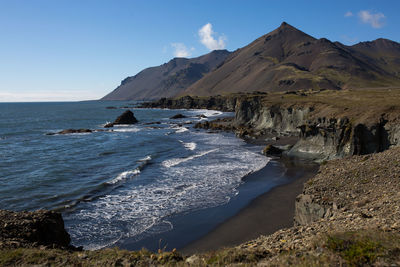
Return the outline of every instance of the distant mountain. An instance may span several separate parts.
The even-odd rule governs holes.
[[[158,99],[162,97],[172,97],[180,93],[186,89],[192,84],[203,77],[207,73],[211,71],[223,62],[230,53],[228,50],[215,50],[205,55],[195,58],[188,59],[186,58],[175,58],[168,62],[160,66],[148,68],[138,73],[137,75],[124,79],[116,89],[101,99],[104,100],[151,100]]]
[[[370,42],[364,42],[351,46],[347,46],[338,42],[334,43],[324,38],[317,39],[303,32],[284,22],[279,28],[263,36],[246,46],[233,52],[222,64],[186,89],[179,95],[189,95],[206,96],[238,92],[295,90],[304,89],[335,89],[377,87],[400,86],[400,44],[386,39],[380,39]]]

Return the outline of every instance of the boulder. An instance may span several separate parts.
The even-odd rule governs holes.
[[[269,156],[280,156],[282,154],[283,150],[272,145],[268,145],[264,148],[263,153],[264,155]]]
[[[177,114],[173,116],[169,119],[177,119],[186,118],[186,116],[182,114]]]
[[[138,122],[138,121],[135,117],[132,111],[128,110],[127,110],[118,117],[117,118],[113,123],[106,123],[108,124],[104,125],[104,128],[109,128],[115,126],[113,125],[130,124],[134,124]]]
[[[44,210],[40,210],[32,212],[22,211],[24,212],[17,212],[5,210],[0,210],[0,247],[28,247],[43,246],[41,245],[52,247],[68,247],[71,240],[69,235],[64,228],[64,223],[61,214],[57,212]]]

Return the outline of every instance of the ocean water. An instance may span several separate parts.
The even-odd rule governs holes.
[[[247,144],[230,133],[210,133],[192,128],[194,124],[201,120],[198,115],[203,114],[212,119],[234,114],[207,110],[172,110],[131,108],[140,123],[133,125],[116,126],[113,130],[83,134],[47,135],[64,129],[75,128],[101,129],[104,124],[114,120],[125,109],[106,109],[107,106],[125,106],[129,103],[92,101],[64,103],[0,103],[0,208],[14,210],[54,209],[62,212],[66,228],[70,234],[74,245],[94,249],[110,246],[126,239],[139,240],[150,235],[165,232],[175,228],[170,218],[176,215],[185,214],[224,205],[237,195],[243,176],[263,168],[270,160],[260,153],[261,147]],[[187,118],[176,120],[168,119],[178,113],[183,113]]]

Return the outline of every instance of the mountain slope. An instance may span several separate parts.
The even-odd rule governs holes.
[[[395,86],[400,84],[400,51],[398,43],[382,39],[371,42],[361,43],[354,46],[346,46],[338,42],[334,43],[324,38],[316,39],[284,22],[279,28],[259,38],[247,46],[237,50],[228,57],[222,65],[193,84],[179,95],[191,95],[206,96],[238,92],[295,90],[304,89],[330,89]]]
[[[172,97],[183,91],[192,84],[203,77],[205,73],[207,73],[212,70],[217,66],[221,64],[230,53],[226,50],[216,50],[205,55],[195,58],[190,59],[182,58],[175,58],[168,62],[160,66],[148,68],[134,76],[124,79],[116,89],[101,99],[104,100],[148,100],[157,99],[163,97]]]

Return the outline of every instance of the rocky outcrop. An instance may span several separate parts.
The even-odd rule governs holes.
[[[356,214],[364,218],[383,217],[389,219],[395,214],[399,214],[399,206],[400,196],[398,187],[400,186],[398,175],[400,171],[400,162],[397,157],[400,152],[400,148],[394,148],[382,153],[360,156],[356,156],[344,159],[331,161],[327,164],[320,167],[320,173],[306,183],[302,194],[297,197],[295,205],[295,213],[294,220],[296,225],[306,225],[321,219],[331,220],[344,212]],[[383,207],[395,210],[387,213],[382,211]],[[389,205],[393,201],[393,206]]]
[[[225,118],[221,118],[211,121],[209,121],[199,122],[194,125],[194,128],[199,129],[213,130],[228,131],[235,131],[236,129],[233,124],[234,117],[227,117]]]
[[[114,126],[115,125],[134,124],[138,122],[138,121],[135,117],[132,111],[128,110],[126,111],[118,117],[117,118],[113,123],[109,123],[104,126],[105,128],[109,128]]]
[[[280,156],[282,154],[283,150],[270,144],[266,146],[263,150],[263,154],[267,156]]]
[[[34,247],[38,246],[57,247],[68,247],[71,240],[69,235],[64,228],[64,223],[61,214],[56,212],[50,211],[40,210],[33,212],[16,212],[4,210],[0,210],[0,248]]]
[[[341,158],[352,155],[361,155],[384,151],[390,147],[400,145],[400,128],[396,122],[397,118],[393,120],[388,119],[386,115],[378,115],[372,120],[361,121],[356,122],[354,118],[350,120],[347,116],[327,115],[321,116],[320,107],[315,107],[315,104],[266,104],[262,103],[262,98],[255,96],[236,100],[236,105],[235,122],[236,128],[241,128],[254,135],[269,133],[278,136],[300,136],[299,141],[286,153],[290,156],[295,156],[312,159],[319,161]]]
[[[63,135],[67,134],[84,133],[91,133],[94,131],[90,129],[65,129],[67,130],[63,130],[56,133],[48,133],[45,135],[54,135],[59,134]]]
[[[175,99],[167,98],[161,98],[160,100],[153,102],[144,103],[140,106],[143,108],[158,108],[181,109],[203,109],[218,110],[222,111],[231,112],[235,111],[236,102],[237,96],[215,96],[207,98],[202,98],[189,96],[185,96],[180,98]]]
[[[184,115],[179,113],[180,114],[173,115],[175,116],[170,117],[170,119],[177,119],[188,118]]]
[[[204,108],[225,111],[235,111],[235,117],[233,121],[228,122],[217,120],[210,122],[203,122],[196,124],[196,128],[234,131],[240,137],[249,139],[254,138],[298,137],[299,141],[289,150],[284,152],[286,155],[312,159],[319,162],[354,155],[361,155],[384,151],[390,147],[400,145],[400,108],[395,100],[400,98],[400,94],[396,91],[385,90],[371,91],[365,96],[365,92],[359,91],[338,92],[325,90],[317,91],[302,91],[278,93],[265,93],[257,92],[250,94],[236,94],[227,96],[205,97],[195,97],[187,96],[176,99],[168,99],[164,98],[155,102],[142,104],[142,107],[148,108],[199,109]],[[375,97],[388,98],[387,94],[394,100],[384,102],[380,105],[376,105]],[[347,103],[340,103],[341,99],[346,98]],[[367,103],[371,103],[373,107],[369,109]]]
[[[313,107],[291,107],[293,106],[286,107],[282,105],[276,104],[269,106],[264,106],[262,103],[262,98],[259,96],[248,98],[239,98],[236,104],[235,125],[253,129],[256,131],[270,132],[279,136],[292,135],[300,135],[300,131],[299,127],[305,123],[306,123],[309,113],[313,111]]]

